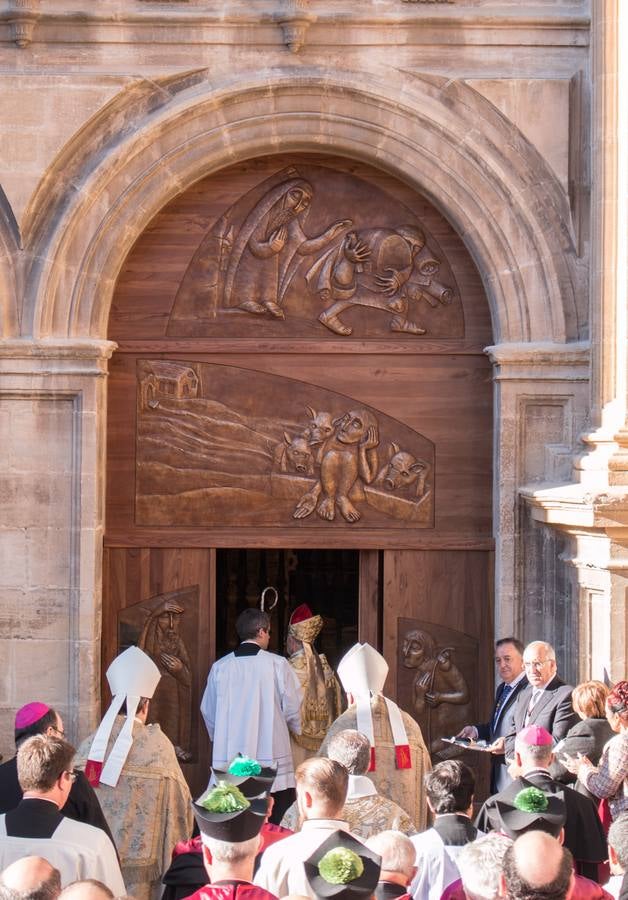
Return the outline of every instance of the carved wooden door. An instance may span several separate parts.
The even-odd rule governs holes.
[[[436,626],[462,631],[476,644],[478,660],[490,640],[490,594],[492,427],[491,371],[482,349],[491,342],[490,316],[480,277],[460,237],[429,201],[402,182],[353,160],[303,155],[252,160],[203,179],[163,208],[137,242],[119,275],[108,334],[117,344],[109,379],[104,663],[114,655],[122,637],[121,609],[139,602],[145,611],[125,624],[127,637],[162,617],[170,647],[180,647],[168,617],[201,617],[190,658],[191,682],[200,685],[213,655],[215,606],[211,576],[213,548],[355,548],[360,550],[360,637],[383,645],[400,698],[417,705],[404,679],[413,675],[400,650],[409,632],[431,625],[436,656],[454,640]],[[186,576],[160,579],[153,576],[173,551]],[[465,672],[471,645],[460,639],[454,652]],[[476,698],[486,676],[468,670],[469,691]],[[157,612],[165,604],[184,606],[186,613]],[[164,600],[162,595],[186,589],[191,592]]]

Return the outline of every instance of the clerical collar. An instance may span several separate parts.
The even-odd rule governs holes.
[[[448,813],[446,814],[437,814],[435,818],[433,827],[443,841],[446,846],[461,846],[469,842],[474,840],[477,835],[477,830],[469,818],[463,813]]]
[[[243,641],[234,651],[234,655],[237,657],[248,657],[257,655],[261,649],[260,645],[252,641]]]
[[[389,900],[389,898],[397,898],[408,894],[409,888],[392,882],[380,881],[377,886],[374,892],[374,895],[377,900]]]

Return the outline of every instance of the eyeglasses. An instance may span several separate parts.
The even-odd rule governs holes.
[[[524,661],[524,667],[527,668],[537,670],[541,669],[548,664],[551,660],[536,660],[532,661]]]
[[[53,725],[49,727],[57,734],[64,739],[65,735],[65,731],[62,729],[60,729]]]
[[[73,784],[76,780],[78,774],[76,770],[67,770],[62,774],[66,774],[70,779]]]

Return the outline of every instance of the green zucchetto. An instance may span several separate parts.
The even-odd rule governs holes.
[[[541,790],[535,787],[529,787],[520,791],[514,799],[514,805],[518,810],[529,813],[538,813],[546,811],[548,807],[548,799],[545,793]]]
[[[328,851],[321,859],[318,865],[318,870],[322,878],[330,884],[346,884],[360,877],[364,871],[364,866],[360,857],[350,849],[340,847]]]
[[[263,768],[257,760],[244,756],[234,758],[228,769],[229,774],[240,777],[246,777],[259,775]]]
[[[217,786],[198,804],[211,813],[220,813],[224,814],[228,813],[241,812],[249,807],[250,803],[238,788],[234,785],[223,782],[219,782]]]

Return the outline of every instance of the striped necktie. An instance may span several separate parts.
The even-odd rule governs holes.
[[[513,689],[513,685],[505,684],[502,691],[494,711],[491,728],[494,733],[501,713]]]

